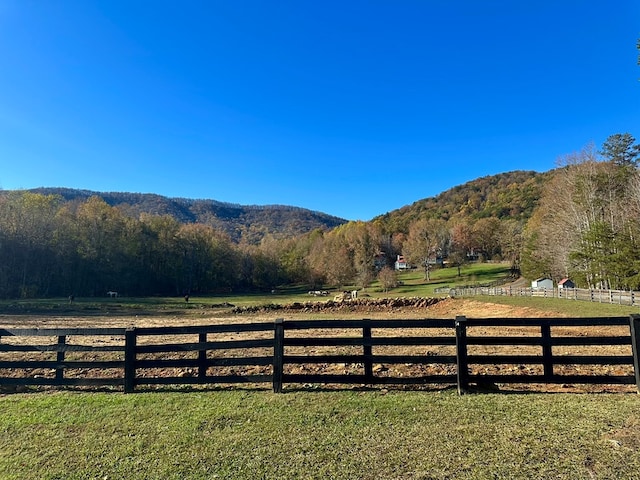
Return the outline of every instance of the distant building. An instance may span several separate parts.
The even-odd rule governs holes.
[[[395,270],[405,270],[409,268],[409,267],[406,261],[402,255],[397,255],[397,259],[395,262],[394,267],[395,265]]]
[[[375,255],[374,260],[374,267],[376,271],[379,271],[388,266],[387,259],[386,255],[382,252],[380,252]]]
[[[553,280],[545,277],[543,277],[532,281],[531,286],[532,288],[549,289],[553,289],[554,287]]]
[[[438,257],[428,259],[427,262],[429,265],[435,265],[441,267],[444,265],[444,261],[443,257],[439,256],[436,256]]]
[[[569,279],[567,278],[565,278],[558,282],[558,287],[559,289],[564,288],[571,288],[569,289],[575,288],[575,284]]]

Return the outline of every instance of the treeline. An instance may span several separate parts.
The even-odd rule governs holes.
[[[560,159],[561,166],[547,184],[539,206],[527,225],[523,255],[523,271],[530,278],[545,275],[557,280],[563,277],[571,277],[578,286],[586,288],[640,289],[640,174],[638,168],[640,149],[632,135],[625,133],[610,136],[598,152],[593,146],[588,146],[581,151],[564,157]]]
[[[235,252],[228,238],[205,226],[194,224],[181,224],[171,216],[141,215],[140,219],[134,219],[96,197],[77,203],[64,202],[59,196],[17,192],[0,198],[0,297],[7,298],[70,295],[103,296],[109,290],[134,295],[173,294],[210,289],[220,286],[234,285],[226,259]]]
[[[317,229],[304,235],[285,239],[266,235],[258,245],[234,242],[226,233],[213,227],[197,223],[183,224],[170,215],[142,214],[135,219],[124,208],[111,206],[96,196],[83,201],[67,202],[59,196],[27,192],[11,192],[0,197],[0,298],[21,298],[51,296],[104,296],[108,290],[131,296],[199,294],[271,289],[282,284],[303,283],[313,288],[340,286],[355,283],[366,288],[379,274],[389,288],[395,281],[392,267],[397,255],[404,254],[415,264],[424,266],[428,276],[432,258],[454,257],[455,251],[463,261],[468,251],[480,252],[488,258],[500,255],[508,248],[499,232],[504,226],[496,219],[481,219],[472,224],[456,225],[451,229],[444,221],[420,220],[409,231],[389,234],[375,222],[350,222],[329,231]]]
[[[593,146],[563,158],[558,169],[544,174],[518,172],[483,178],[367,222],[348,222],[333,228],[316,228],[301,235],[286,236],[264,229],[257,243],[244,237],[239,241],[212,221],[183,223],[170,214],[133,213],[130,204],[111,205],[97,196],[69,201],[58,194],[7,192],[0,196],[0,298],[55,296],[104,296],[109,290],[132,296],[201,294],[272,289],[280,285],[298,283],[313,289],[351,285],[367,287],[377,278],[385,289],[395,286],[394,262],[400,254],[409,264],[421,269],[428,280],[432,269],[447,265],[460,269],[471,260],[508,260],[515,276],[521,274],[530,279],[549,276],[555,280],[570,276],[578,286],[637,290],[640,286],[640,177],[637,164],[640,148],[630,134],[617,134],[610,137],[598,152]]]

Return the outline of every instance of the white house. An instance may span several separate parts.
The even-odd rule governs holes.
[[[397,255],[397,259],[395,262],[395,270],[405,270],[409,268],[407,263],[402,255]]]

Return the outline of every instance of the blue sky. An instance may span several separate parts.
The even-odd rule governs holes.
[[[321,1],[1,0],[0,5],[0,188],[7,190],[44,186],[163,194],[171,197],[204,198],[242,204],[280,204],[304,207],[353,220],[366,220],[474,179],[511,170],[551,170],[559,156],[576,151],[592,141],[598,148],[610,134],[628,132],[640,139],[640,81],[636,44],[640,34],[640,2],[629,0],[610,2],[575,0],[525,2],[509,0]]]

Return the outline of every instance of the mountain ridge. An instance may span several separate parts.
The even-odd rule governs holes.
[[[34,193],[59,195],[67,202],[84,201],[93,196],[98,196],[111,206],[118,207],[128,215],[136,217],[143,213],[161,215],[170,215],[183,223],[202,223],[224,231],[236,242],[258,243],[266,236],[282,238],[300,235],[316,229],[330,230],[349,221],[332,215],[295,206],[281,205],[242,205],[210,199],[192,199],[181,197],[169,197],[153,193],[106,192],[60,187],[40,187],[24,190]],[[554,171],[542,172],[517,170],[478,178],[453,187],[431,197],[427,197],[375,217],[368,221],[382,225],[386,232],[407,231],[411,222],[420,217],[450,219],[477,219],[486,217],[507,218],[526,222],[536,208],[543,188]]]
[[[170,215],[182,223],[200,223],[212,226],[225,232],[236,242],[257,243],[265,236],[270,235],[278,237],[299,235],[315,229],[332,229],[348,221],[322,212],[314,211],[300,207],[281,205],[241,205],[209,199],[192,199],[181,197],[169,197],[153,193],[107,192],[61,187],[39,187],[22,191],[50,195],[59,195],[66,202],[84,201],[96,195],[111,206],[117,207],[130,216],[136,217],[143,213],[158,215]]]

